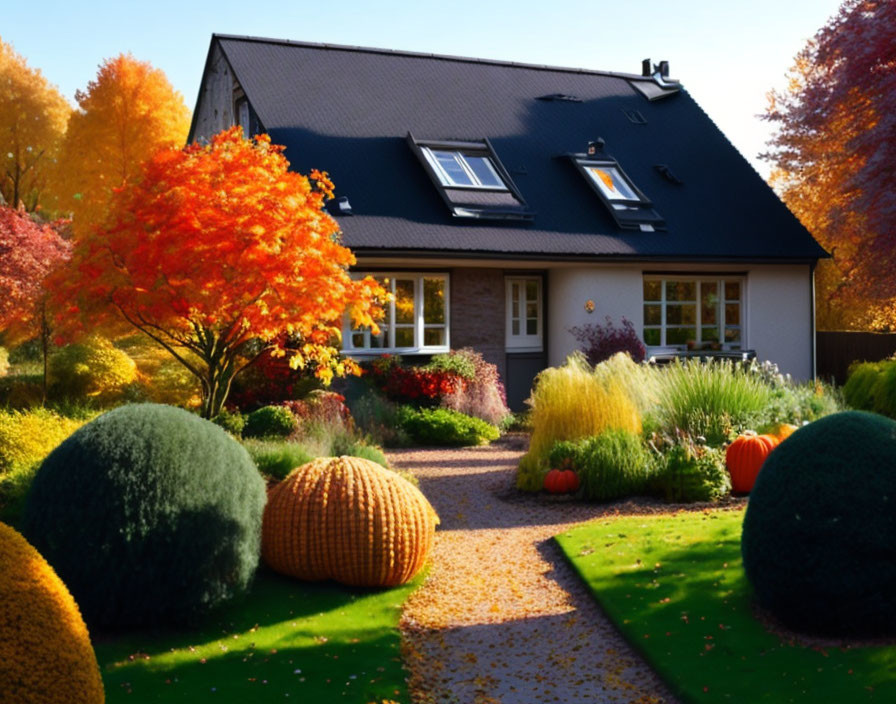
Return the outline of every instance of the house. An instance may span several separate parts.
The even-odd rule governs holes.
[[[814,267],[825,253],[680,84],[669,77],[668,63],[645,61],[638,73],[626,74],[333,45],[213,35],[189,137],[197,141],[237,123],[249,133],[268,132],[298,171],[328,170],[338,190],[332,209],[357,260],[357,272],[379,275],[394,294],[381,335],[346,330],[344,351],[358,357],[386,352],[421,356],[470,345],[498,366],[506,382],[511,407],[520,407],[537,370],[560,363],[578,345],[569,328],[606,318],[631,320],[651,354],[707,346],[753,351],[801,380],[814,376]]]

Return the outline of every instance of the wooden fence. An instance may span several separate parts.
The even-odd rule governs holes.
[[[877,361],[888,357],[896,353],[896,333],[879,333],[840,331],[834,332],[820,332],[816,332],[816,373],[819,378],[827,380],[834,379],[837,384],[842,384],[846,381],[848,366],[855,361]]]

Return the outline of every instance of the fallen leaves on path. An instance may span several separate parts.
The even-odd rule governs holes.
[[[436,535],[430,575],[405,605],[402,621],[403,650],[413,701],[418,704],[519,704],[531,702],[631,702],[649,704],[674,701],[650,669],[631,651],[569,568],[551,538],[578,523],[600,515],[620,512],[620,504],[610,507],[568,502],[545,502],[513,493],[513,474],[522,451],[498,442],[492,446],[457,450],[415,450],[392,453],[389,459],[399,468],[413,472],[420,481],[420,487],[444,521]],[[622,512],[652,512],[636,504],[623,504]]]

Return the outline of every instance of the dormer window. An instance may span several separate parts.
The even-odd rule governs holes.
[[[616,160],[603,152],[603,141],[599,140],[589,145],[589,154],[569,154],[568,156],[607,208],[619,227],[626,229],[635,229],[644,232],[652,232],[658,229],[665,229],[665,221],[653,208],[651,202],[626,174]]]
[[[534,216],[488,140],[474,141],[452,141],[418,140],[409,133],[407,138],[409,145],[420,161],[453,216],[457,218],[515,220],[532,220]]]

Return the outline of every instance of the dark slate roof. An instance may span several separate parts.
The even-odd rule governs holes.
[[[284,144],[293,168],[305,174],[314,167],[329,171],[339,195],[348,197],[354,214],[340,218],[345,243],[362,255],[399,251],[452,253],[461,256],[522,256],[725,261],[810,261],[826,254],[685,90],[651,101],[632,86],[642,76],[370,49],[215,35],[261,123],[275,143]],[[409,131],[419,140],[489,140],[535,216],[533,223],[460,220],[452,217],[406,140]],[[584,151],[587,142],[599,137],[666,222],[666,232],[622,231],[565,154]],[[674,184],[654,167],[664,163],[684,183]],[[647,124],[633,124],[622,110],[638,110]],[[581,98],[581,102],[536,98],[557,93]]]

